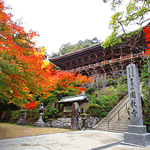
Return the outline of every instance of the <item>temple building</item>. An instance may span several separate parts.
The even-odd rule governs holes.
[[[142,55],[144,51],[146,46],[145,42],[145,38],[143,30],[141,30],[141,31],[128,37],[129,38],[122,38],[122,43],[114,45],[114,46],[103,49],[101,45],[101,44],[94,45],[77,51],[54,58],[50,58],[50,61],[61,68],[63,70],[80,73],[80,74],[90,76],[102,75],[111,76],[121,76],[126,74],[126,66],[132,62],[133,63],[134,63],[140,68],[142,64]]]

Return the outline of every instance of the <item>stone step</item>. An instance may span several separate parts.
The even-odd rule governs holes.
[[[119,126],[113,127],[115,126],[109,126],[109,129],[128,129],[128,126]],[[96,129],[108,129],[108,126],[102,126],[104,127],[100,126]]]
[[[113,131],[107,131],[109,132],[113,132],[120,133],[129,132],[125,130],[124,131],[116,130],[115,130]]]
[[[128,127],[124,128],[126,127],[122,128],[109,128],[109,130],[128,130]],[[99,130],[106,130],[107,132],[108,128],[96,128]]]
[[[128,126],[130,124],[118,123],[109,123],[109,126]],[[108,126],[108,125],[107,124],[107,126]]]
[[[109,126],[109,131],[123,131],[126,132],[124,131],[128,132],[128,126]],[[108,127],[106,126],[102,126],[104,127],[99,126],[97,129],[97,130],[108,131]]]
[[[128,127],[118,128],[111,128],[110,126],[109,130],[128,130]]]
[[[131,124],[118,123],[109,123],[109,127],[110,126],[114,126],[112,127],[119,126],[127,126]],[[103,124],[99,125],[99,126],[103,127],[108,126],[108,124]]]
[[[121,130],[119,131],[124,130],[128,130],[128,126],[127,128],[109,128],[109,130]]]
[[[109,129],[109,132],[128,132],[128,128],[124,129]],[[108,131],[108,128],[103,129],[105,128],[97,128],[97,130],[104,131]]]
[[[116,106],[114,109],[114,111],[111,111],[113,112],[108,115],[110,116],[107,116],[105,120],[95,128],[97,130],[108,131],[108,119],[109,121],[111,117],[112,118],[110,122],[109,123],[109,130],[116,132],[122,132],[126,131],[127,133],[128,129],[128,125],[130,124],[130,120],[128,120],[129,116],[127,112],[126,106],[125,105],[122,109],[120,103],[117,108]],[[119,113],[116,114],[116,113],[121,107],[121,111],[120,109]],[[126,101],[129,99],[126,99],[128,98],[124,99]],[[128,102],[127,109],[129,105],[129,104]],[[118,115],[119,117],[120,120],[118,120]],[[122,102],[123,104],[123,101]]]
[[[128,126],[130,124],[111,124],[113,123],[109,124],[109,126]],[[104,124],[99,126],[100,128],[100,126],[103,127],[108,126],[108,124]]]

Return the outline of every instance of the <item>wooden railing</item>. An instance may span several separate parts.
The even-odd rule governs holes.
[[[140,57],[141,53],[137,53],[137,54],[128,55],[126,56],[122,56],[122,57],[111,60],[105,60],[105,62],[101,61],[103,62],[100,62],[93,64],[88,65],[76,68],[69,70],[68,71],[72,72],[76,72],[77,71],[91,68],[105,65],[113,63],[122,61],[134,58]]]

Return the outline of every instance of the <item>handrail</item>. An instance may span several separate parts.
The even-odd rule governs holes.
[[[123,104],[126,98],[127,100],[128,96],[127,94],[126,96],[112,109],[107,115],[107,117],[105,117],[96,125],[92,128],[94,129],[98,127],[98,126],[104,122],[109,122],[107,121],[109,118],[108,117],[108,116],[112,116],[110,115],[115,112],[116,108],[121,106],[122,104],[122,102]],[[107,118],[108,118],[108,119],[107,119]]]
[[[108,132],[109,130],[109,123],[116,115],[118,112],[118,121],[119,119],[119,111],[126,105],[128,105],[126,104],[130,101],[128,100],[129,101],[125,102],[121,108],[108,120]]]
[[[127,106],[128,101],[129,103],[129,98],[126,103],[125,101],[125,105],[124,103],[123,106],[112,116],[114,117],[111,117],[108,121],[108,132],[109,130],[109,123],[116,115],[118,112],[118,121],[119,119],[119,111],[126,105]],[[141,90],[142,83],[140,84],[140,88]],[[128,94],[127,96],[123,99],[127,98]],[[127,108],[126,107],[126,109],[127,109]]]
[[[122,105],[122,104],[125,100],[126,99],[128,98],[128,95],[126,95],[114,108],[106,115],[108,116],[109,115],[110,116],[116,109],[117,108]],[[109,118],[108,117],[108,119],[109,119]]]

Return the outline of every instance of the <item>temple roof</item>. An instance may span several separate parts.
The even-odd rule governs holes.
[[[78,50],[64,55],[62,56],[60,56],[53,58],[48,59],[56,65],[62,68],[62,69],[66,69],[66,68],[62,63],[61,65],[60,61],[64,61],[69,60],[73,58],[74,58],[84,55],[91,53],[92,50],[92,52],[96,51],[94,52],[101,50],[103,50],[102,46],[101,48],[101,43],[95,45],[93,45],[89,47],[87,47],[83,49]]]
[[[130,62],[134,60],[136,62],[140,61],[142,53],[146,47],[145,40],[144,32],[142,30],[139,32],[133,31],[133,35],[131,31],[131,36],[127,37],[120,37],[122,38],[122,42],[109,47],[108,46],[105,50],[101,45],[101,43],[75,51],[71,53],[66,54],[62,56],[60,56],[53,58],[48,59],[57,66],[59,66],[62,70],[66,70],[68,71],[82,73],[80,74],[91,76],[93,73],[92,67],[99,71],[99,73],[108,73],[120,70],[123,70]],[[131,43],[136,43],[136,46],[131,47]],[[123,68],[118,68],[116,67],[120,66]]]
[[[86,102],[90,102],[90,99],[89,101],[85,94],[79,94],[81,95],[72,96],[62,97],[62,99],[56,103],[61,103],[72,102],[76,102],[81,101]]]
[[[80,53],[84,53],[91,50],[93,48],[101,47],[101,43],[100,43],[98,44],[97,44],[84,48],[70,53],[66,54],[62,55],[64,56],[59,56],[54,58],[50,58],[50,60],[56,60],[68,57],[74,55],[78,55]],[[103,48],[102,47],[102,49],[103,49]]]

